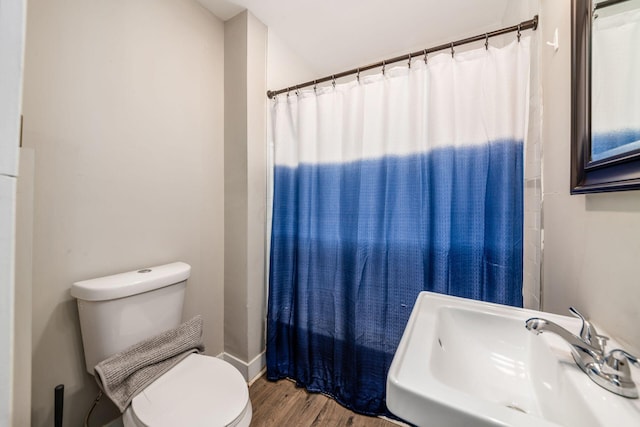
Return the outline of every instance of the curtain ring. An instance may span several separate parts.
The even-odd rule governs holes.
[[[358,83],[360,83],[360,68],[357,69],[357,74],[356,78]]]
[[[298,98],[300,94],[298,85],[295,86],[295,91],[294,93]]]
[[[424,51],[424,61],[425,65],[426,65],[428,61],[427,56],[427,49],[422,50]]]
[[[288,87],[287,88],[287,98],[289,98],[290,94],[290,89],[292,88]]]
[[[335,75],[332,75],[332,85],[335,90],[336,84]]]
[[[488,50],[489,44],[489,40],[488,33],[485,33],[485,50]]]
[[[314,80],[313,90],[317,93],[317,80]]]
[[[520,42],[521,34],[521,24],[518,24],[517,37],[517,41]]]
[[[454,44],[452,41],[450,45],[451,49],[451,55],[453,59],[454,56]]]
[[[408,56],[408,67],[410,70],[411,66],[411,59],[412,61],[411,53],[409,53]]]
[[[386,64],[384,59],[382,62],[382,73],[384,77],[385,73]]]

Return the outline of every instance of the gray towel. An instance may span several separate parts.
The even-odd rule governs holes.
[[[199,315],[177,327],[145,340],[126,349],[101,362],[94,368],[95,376],[98,385],[123,413],[134,397],[156,379],[166,372],[190,354],[204,351],[204,346],[202,342],[202,320]]]

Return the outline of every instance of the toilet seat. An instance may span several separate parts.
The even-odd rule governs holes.
[[[218,358],[196,354],[192,354],[157,379],[134,398],[132,402],[123,415],[124,427],[144,427],[205,426],[245,427],[249,425],[252,413],[247,384],[238,370],[228,363]]]

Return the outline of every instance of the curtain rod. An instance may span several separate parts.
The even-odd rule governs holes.
[[[625,2],[630,0],[606,0],[596,3],[595,4],[593,9],[596,10],[606,7]]]
[[[518,32],[518,40],[521,31],[529,29],[536,30],[538,25],[538,15],[535,15],[531,20],[524,21],[519,24],[483,34],[455,41],[437,46],[388,59],[382,61],[321,78],[293,86],[274,91],[267,91],[267,97],[270,99],[280,94],[305,87],[314,86],[319,83],[334,81],[339,78],[355,74],[375,68],[380,67],[384,67],[389,64],[409,60],[416,57],[425,56],[428,54],[447,49],[451,49],[452,56],[454,53],[454,47],[478,41],[485,40],[485,46],[488,46],[488,38],[513,32]]]

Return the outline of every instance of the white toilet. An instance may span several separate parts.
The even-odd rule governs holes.
[[[77,299],[87,372],[93,375],[95,365],[112,355],[142,340],[176,327],[181,323],[184,294],[191,267],[187,263],[177,262],[171,264],[74,283],[70,294]],[[238,370],[228,363],[217,358],[193,353],[157,379],[136,396],[123,414],[122,420],[125,427],[142,426],[160,427],[169,426],[229,426],[248,427],[253,413],[247,384]]]

